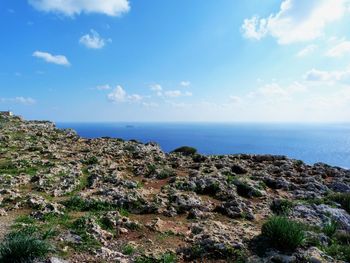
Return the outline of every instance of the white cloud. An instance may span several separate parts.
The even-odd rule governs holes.
[[[36,101],[32,98],[28,97],[24,97],[20,96],[19,97],[11,98],[0,98],[0,103],[13,103],[17,104],[32,105],[36,103]]]
[[[126,99],[127,94],[126,93],[124,89],[122,87],[118,85],[112,92],[107,95],[107,96],[110,101],[117,102],[124,102]]]
[[[133,95],[129,95],[128,98],[129,101],[137,102],[142,100],[142,96],[137,94],[131,94]]]
[[[318,70],[314,69],[313,69],[309,71],[304,75],[305,80],[310,81],[327,81],[331,79],[331,74],[329,72],[325,71]]]
[[[71,16],[78,15],[82,13],[87,13],[85,14],[94,13],[98,13],[110,16],[119,16],[124,13],[127,13],[130,9],[130,5],[128,0],[66,0],[28,0],[29,4],[30,4],[39,11],[59,13],[67,16]]]
[[[142,105],[143,106],[147,108],[155,108],[159,107],[159,104],[152,102],[143,102]]]
[[[284,0],[281,4],[279,12],[276,14],[271,14],[269,17],[260,19],[259,17],[255,16],[249,19],[245,19],[242,28],[243,34],[245,37],[259,40],[265,36],[270,35],[276,38],[279,44],[288,44],[296,42],[303,42],[313,40],[323,35],[325,27],[329,24],[342,18],[347,11],[349,0],[307,0]]]
[[[126,91],[119,85],[114,89],[114,90],[107,95],[108,100],[112,102],[118,103],[125,102],[138,102],[142,100],[144,98],[140,95],[136,94],[128,95]]]
[[[297,57],[304,57],[311,54],[312,53],[317,49],[317,45],[316,45],[313,44],[309,45],[304,48],[297,53]]]
[[[190,92],[183,92],[179,90],[168,90],[170,91],[165,91],[164,94],[165,97],[172,98],[184,96],[190,96],[194,95]]]
[[[180,97],[182,94],[180,90],[170,90],[172,91],[168,91],[164,92],[164,95],[167,97]]]
[[[179,83],[181,84],[180,85],[183,87],[188,87],[192,84],[188,81],[183,81]]]
[[[49,63],[58,64],[56,65],[70,66],[70,63],[66,57],[62,55],[53,55],[47,52],[37,51],[36,50],[33,54],[33,56],[44,60],[45,61]]]
[[[267,20],[265,19],[259,19],[259,17],[258,16],[254,16],[250,19],[245,19],[243,24],[242,27],[243,35],[247,38],[259,40],[264,37],[267,33],[268,31],[267,24]]]
[[[350,41],[343,41],[337,44],[326,53],[326,56],[331,57],[341,57],[346,54],[350,54]]]
[[[161,85],[159,84],[152,84],[151,86],[150,84],[150,89],[153,91],[162,91],[163,89]]]
[[[350,69],[348,69],[341,71],[325,71],[313,69],[309,71],[304,75],[304,79],[311,82],[338,82],[338,84],[349,84],[350,82]]]
[[[106,40],[100,37],[99,33],[92,29],[90,30],[91,34],[87,34],[82,36],[79,41],[82,44],[86,47],[92,49],[100,49],[104,47],[106,43],[106,41]],[[110,39],[107,41],[111,41]]]
[[[100,85],[96,87],[96,89],[101,91],[105,90],[109,90],[113,88],[108,84],[104,84],[106,85]]]

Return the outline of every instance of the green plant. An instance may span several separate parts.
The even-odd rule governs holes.
[[[98,164],[98,160],[97,157],[93,156],[90,157],[84,161],[82,162],[86,165],[91,165]]]
[[[237,192],[240,196],[245,197],[261,197],[262,195],[262,193],[258,190],[251,186],[246,182],[235,179],[234,181],[233,179],[233,184],[236,186]]]
[[[176,173],[175,174],[174,170],[168,168],[164,168],[164,169],[160,171],[157,175],[157,179],[166,179],[166,178],[174,176]]]
[[[50,245],[44,241],[32,236],[17,232],[15,232],[8,235],[0,246],[0,262],[5,263],[23,263],[32,262],[36,259],[40,259],[43,258],[52,250]]]
[[[72,229],[74,233],[80,236],[82,241],[82,242],[76,245],[74,245],[74,248],[79,251],[88,251],[93,248],[99,248],[101,245],[99,241],[95,239],[92,235],[88,233],[88,227],[87,222],[90,218],[88,216],[84,216],[77,219],[70,225],[70,229]]]
[[[262,227],[262,236],[266,238],[270,243],[274,247],[281,250],[291,251],[295,250],[298,246],[302,245],[305,239],[305,235],[303,226],[297,222],[287,219],[289,218],[278,216],[273,216],[264,223]]]
[[[329,199],[335,202],[340,204],[343,209],[350,213],[350,193],[334,193],[336,194],[331,194],[329,197]]]
[[[174,263],[178,260],[176,260],[176,255],[172,253],[166,253],[164,254],[163,254],[160,260],[161,263]]]
[[[135,249],[132,245],[128,244],[127,244],[123,246],[122,249],[122,253],[125,255],[131,255],[135,253]]]
[[[63,202],[63,203],[66,207],[67,208],[74,211],[92,211],[96,212],[101,211],[109,211],[114,210],[118,207],[115,204],[104,201],[92,199],[85,199],[78,196],[72,196],[71,198]]]
[[[193,155],[197,153],[197,149],[196,149],[192,147],[187,146],[183,146],[181,147],[180,147],[172,151],[172,153],[180,153],[186,156],[188,156]]]
[[[158,257],[156,258],[154,257],[140,256],[136,258],[134,262],[137,263],[173,263],[177,262],[177,259],[175,254],[173,253],[165,253]]]
[[[324,251],[329,255],[336,259],[340,260],[344,260],[346,262],[350,262],[350,246],[348,245],[340,245],[336,243],[333,243],[331,246],[324,248]]]
[[[337,229],[338,225],[338,223],[336,221],[332,220],[332,221],[325,225],[323,228],[322,232],[326,234],[328,237],[332,237],[335,233]]]
[[[290,212],[294,205],[292,201],[285,199],[276,199],[271,203],[270,208],[273,212],[274,214],[278,215],[282,215],[287,216]]]

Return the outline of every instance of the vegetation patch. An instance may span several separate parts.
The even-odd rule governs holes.
[[[169,168],[165,168],[163,169],[157,174],[156,178],[159,179],[165,179],[176,175],[175,171]]]
[[[52,249],[50,245],[45,241],[38,238],[34,236],[26,234],[26,233],[15,232],[8,235],[0,245],[0,262],[5,263],[11,263],[34,262],[34,260],[44,258]]]
[[[272,216],[262,227],[262,236],[266,238],[272,246],[278,249],[283,251],[294,250],[301,245],[302,245],[305,239],[304,227],[299,223],[291,220],[285,217],[277,216]]]
[[[94,165],[99,163],[98,159],[96,158],[98,157],[92,156],[90,157],[84,161],[82,162],[86,165]]]
[[[285,199],[276,199],[271,203],[270,208],[274,214],[282,216],[287,216],[290,212],[294,205],[292,201]]]
[[[189,156],[193,155],[197,153],[197,149],[196,149],[192,147],[187,146],[183,146],[181,147],[180,147],[172,151],[172,153],[181,153],[182,155]]]
[[[350,193],[336,193],[329,196],[329,199],[335,202],[340,204],[343,209],[350,213]]]
[[[154,257],[140,256],[136,258],[134,262],[137,263],[176,263],[177,261],[176,255],[173,253],[164,253],[158,257]]]
[[[95,212],[102,211],[108,211],[115,210],[119,207],[117,205],[104,201],[92,199],[85,199],[78,196],[72,196],[71,198],[63,202],[63,205],[65,205],[67,209],[74,211],[91,211]]]
[[[233,183],[236,187],[237,188],[237,192],[240,196],[249,198],[254,197],[261,197],[262,195],[262,193],[258,190],[251,186],[246,182],[236,179],[232,181],[234,182]]]
[[[131,245],[131,244],[127,244],[123,246],[122,249],[122,253],[125,255],[131,255],[135,253],[135,249],[134,246]]]

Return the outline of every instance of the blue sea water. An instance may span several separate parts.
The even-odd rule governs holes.
[[[312,124],[308,125],[300,124],[250,124],[196,123],[192,124],[186,123],[57,123],[58,128],[71,128],[77,131],[80,136],[88,138],[94,138],[106,136],[118,138],[122,138],[126,140],[133,139],[143,142],[153,141],[159,143],[162,149],[168,152],[180,146],[186,145],[196,147],[201,154],[229,154],[242,153],[265,154],[274,154],[285,155],[291,158],[299,159],[310,164],[321,162],[341,167],[350,168],[350,124]]]

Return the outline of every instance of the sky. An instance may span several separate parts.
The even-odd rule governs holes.
[[[198,0],[31,0],[0,0],[0,7],[0,110],[9,110],[28,119],[45,119],[56,121],[103,122],[107,121],[198,122],[350,122],[350,0]]]

